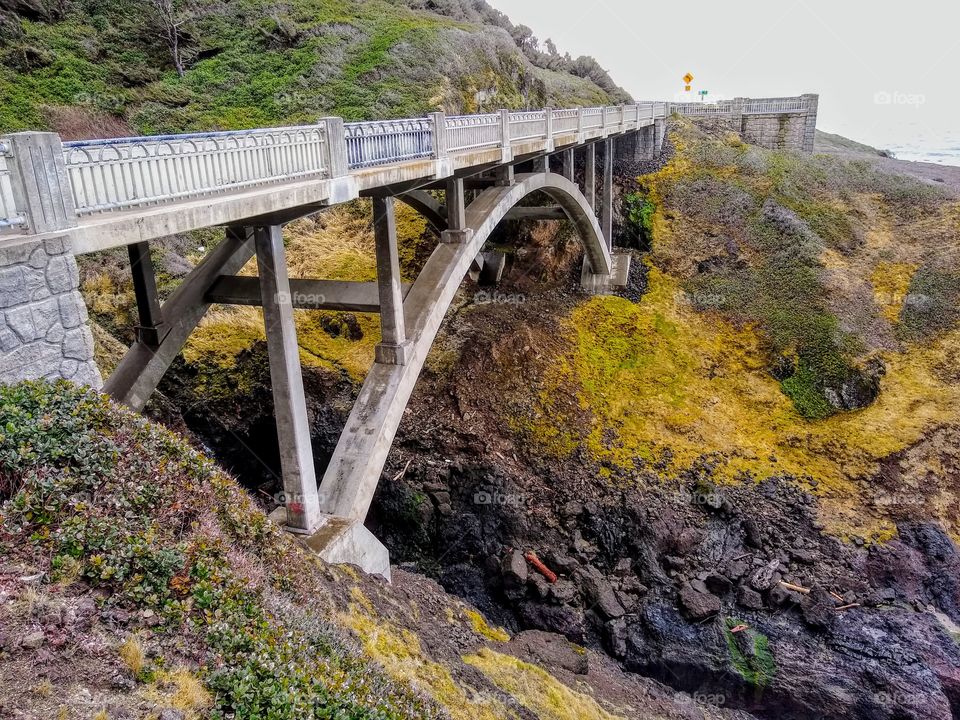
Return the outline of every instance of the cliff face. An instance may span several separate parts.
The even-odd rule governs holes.
[[[121,0],[117,3],[82,0],[52,3],[0,2],[0,93],[5,98],[0,113],[0,131],[50,128],[71,138],[308,123],[328,114],[352,120],[418,116],[438,108],[456,114],[500,108],[594,105],[626,97],[589,58],[577,64],[538,50],[536,39],[520,33],[499,13],[451,12],[443,15],[384,0],[302,0],[281,4],[251,0],[239,2]]]

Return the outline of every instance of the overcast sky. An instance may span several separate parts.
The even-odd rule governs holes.
[[[637,99],[675,99],[682,90],[681,77],[689,70],[695,77],[693,91],[707,89],[711,99],[741,96],[763,97],[818,92],[820,96],[819,128],[883,147],[925,139],[960,137],[960,3],[956,0],[915,0],[907,2],[848,0],[745,0],[673,2],[646,2],[642,0],[489,0],[515,22],[529,25],[540,39],[552,38],[561,52],[592,55]]]

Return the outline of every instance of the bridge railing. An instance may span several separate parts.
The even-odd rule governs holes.
[[[803,97],[790,97],[788,98],[771,98],[752,100],[748,100],[744,102],[743,110],[744,114],[776,114],[790,112],[798,112],[806,109],[805,103]]]
[[[339,176],[351,170],[491,148],[507,148],[511,143],[544,139],[548,148],[559,138],[578,132],[594,138],[628,130],[643,122],[664,118],[672,111],[694,115],[720,115],[734,111],[734,101],[713,104],[642,102],[624,106],[531,110],[457,116],[434,113],[425,118],[345,123],[340,118],[323,118],[317,125],[219,132],[66,142],[49,133],[27,133],[0,137],[0,233],[38,232],[51,228],[47,218],[56,216],[55,227],[68,227],[76,217],[148,207],[293,180]],[[805,97],[738,100],[737,111],[747,113],[792,112],[807,109]]]
[[[433,122],[428,118],[344,123],[346,141],[348,168],[356,169],[432,156],[434,152],[433,141]]]
[[[445,121],[445,148],[449,152],[472,150],[500,146],[502,141],[502,126],[500,114],[496,113],[486,114],[455,116],[446,116]]]
[[[310,177],[324,177],[330,165],[325,152],[325,125],[295,127],[69,142],[63,143],[64,159],[73,195],[73,202],[78,216],[148,206],[187,198],[200,197],[272,183]]]
[[[554,135],[568,134],[572,132],[576,132],[578,128],[580,108],[572,108],[570,109],[561,109],[553,111],[553,121],[552,123]]]
[[[543,110],[531,111],[510,112],[509,117],[509,140],[514,141],[520,141],[532,139],[542,139],[547,137],[548,132],[547,111]]]

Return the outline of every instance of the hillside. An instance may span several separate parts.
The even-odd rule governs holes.
[[[493,720],[508,717],[611,720],[633,716],[639,706],[647,718],[684,718],[700,704],[653,681],[629,675],[601,655],[554,635],[533,632],[513,635],[489,624],[473,609],[422,578],[398,570],[391,587],[347,568],[331,568],[302,550],[293,539],[272,526],[230,477],[171,433],[70,384],[30,383],[0,387],[0,492],[0,713],[3,717],[191,720],[195,718],[349,718],[375,720],[426,718]],[[713,718],[734,718],[734,713],[708,711]]]
[[[570,60],[542,49],[528,28],[515,28],[504,16],[482,3],[443,5],[441,14],[386,0],[302,0],[281,4],[252,0],[228,3],[203,0],[156,2],[145,0],[41,2],[2,0],[0,6],[0,132],[28,129],[53,129],[68,139],[197,130],[230,129],[313,122],[321,116],[336,115],[352,120],[418,116],[438,108],[457,114],[502,108],[590,105],[619,101],[627,97],[590,57]]]

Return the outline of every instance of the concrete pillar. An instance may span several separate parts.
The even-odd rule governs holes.
[[[507,163],[512,161],[512,144],[510,134],[510,110],[500,109],[501,151],[501,163]]]
[[[595,143],[589,143],[584,147],[585,153],[584,195],[591,208],[596,209],[596,160]]]
[[[574,181],[574,150],[571,148],[566,150],[562,151],[563,165],[563,176],[570,181]]]
[[[544,155],[537,157],[532,160],[533,172],[538,173],[545,173],[550,172],[550,160],[549,155],[545,154]]]
[[[461,231],[466,227],[465,211],[466,201],[465,195],[464,182],[462,178],[453,178],[447,181],[446,198],[445,197],[448,219],[448,230]]]
[[[0,146],[7,156],[11,189],[15,205],[31,234],[40,234],[75,227],[77,220],[70,183],[65,166],[62,144],[58,134],[42,132],[23,132],[3,137]]]
[[[818,111],[818,104],[819,96],[816,94],[805,94],[800,97],[802,97],[806,114],[803,133],[802,150],[808,153],[813,153],[815,144],[815,135]]]
[[[495,186],[512,186],[515,181],[514,177],[515,177],[514,167],[511,165],[501,165],[496,170],[496,175]]]
[[[296,333],[281,226],[274,225],[255,229],[255,244],[268,349],[284,491],[286,498],[286,521],[288,528],[296,532],[311,533],[320,522],[318,495]]]
[[[324,117],[320,121],[326,128],[325,136],[326,148],[325,166],[331,178],[343,177],[349,174],[349,168],[343,119],[339,117]]]
[[[158,295],[153,265],[148,242],[144,241],[127,246],[139,319],[139,324],[136,328],[137,341],[150,346],[158,346],[169,330],[169,326],[164,321]]]
[[[375,245],[376,254],[381,326],[381,342],[376,346],[375,353],[376,361],[387,364],[401,365],[406,364],[409,344],[406,338],[394,208],[394,197],[378,194],[373,199]]]
[[[446,114],[443,112],[433,112],[428,115],[431,123],[432,133],[432,145],[433,157],[440,158],[447,156],[446,145]]]
[[[612,247],[612,214],[613,192],[613,162],[614,142],[612,138],[607,138],[604,142],[603,176],[601,216],[601,229],[609,250]]]

